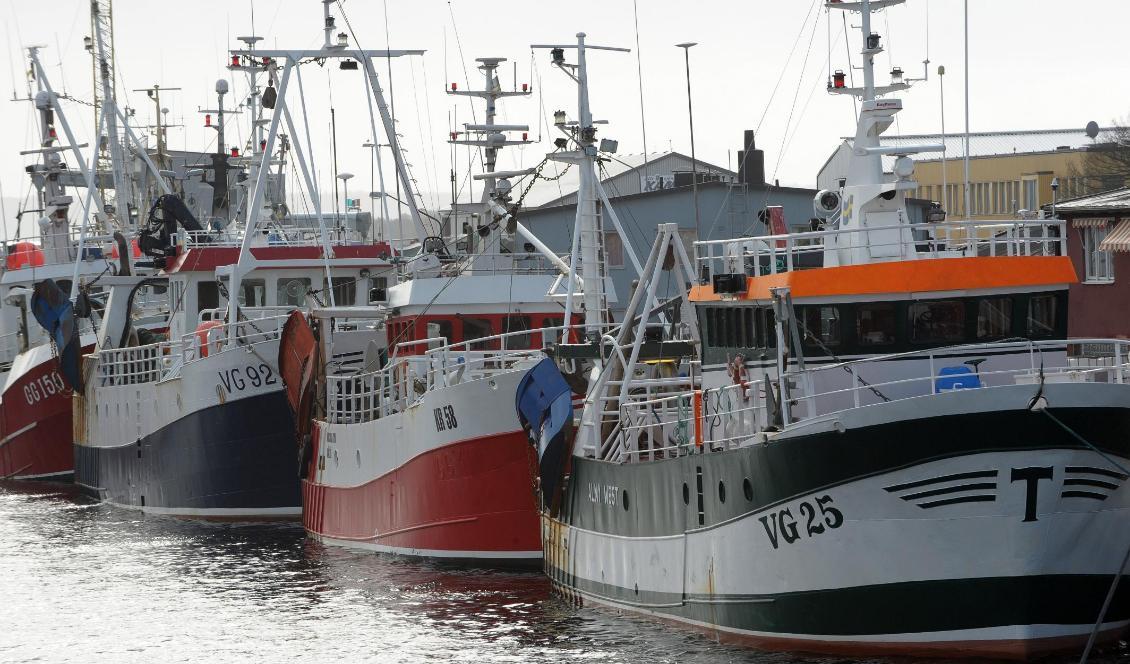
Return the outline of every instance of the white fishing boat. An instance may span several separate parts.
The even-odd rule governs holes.
[[[546,570],[558,590],[578,601],[650,616],[759,648],[820,652],[852,657],[884,654],[1027,659],[1116,637],[1130,622],[1130,592],[1120,580],[1130,551],[1130,383],[1130,347],[1124,339],[1066,339],[1067,288],[1076,278],[1065,248],[1066,229],[1059,219],[909,223],[907,196],[916,189],[910,155],[933,146],[880,147],[879,139],[903,104],[887,95],[906,85],[875,86],[873,58],[883,50],[870,15],[897,0],[827,3],[862,18],[864,85],[834,90],[862,98],[848,178],[840,191],[821,192],[814,203],[827,225],[815,232],[696,244],[695,264],[677,260],[680,277],[698,281],[681,305],[695,310],[696,330],[678,336],[701,351],[659,362],[638,360],[646,329],[655,322],[643,298],[632,299],[627,316],[638,321],[610,341],[609,361],[591,384],[570,456],[564,460],[560,504],[547,502],[542,515]],[[677,235],[669,227],[657,243],[646,271],[658,280],[668,248],[678,254]],[[561,422],[536,410],[527,419],[540,439],[561,434]],[[553,375],[540,377],[544,394],[561,393]],[[883,155],[898,156],[892,176],[883,173]]]

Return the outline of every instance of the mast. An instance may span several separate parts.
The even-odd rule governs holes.
[[[478,178],[485,181],[481,202],[486,216],[492,215],[491,199],[509,192],[510,186],[505,177],[495,177],[498,152],[502,147],[532,143],[528,138],[529,125],[496,125],[497,101],[505,97],[528,96],[533,92],[525,83],[522,90],[503,91],[497,75],[498,66],[507,58],[484,57],[477,59],[484,78],[484,87],[480,90],[458,90],[454,82],[446,93],[450,95],[482,98],[487,102],[484,124],[464,124],[464,132],[453,131],[449,143],[453,145],[477,146],[484,150],[484,174]],[[518,140],[509,138],[506,132],[522,132],[522,138]],[[485,250],[486,242],[479,244]],[[466,138],[460,138],[459,133],[465,134]],[[459,222],[456,214],[455,223]]]
[[[944,151],[944,145],[880,146],[881,135],[894,123],[894,116],[904,108],[901,100],[883,96],[911,87],[899,67],[892,70],[890,84],[879,86],[875,79],[875,57],[884,51],[880,35],[872,30],[872,13],[904,2],[906,0],[864,0],[841,2],[828,0],[825,4],[826,8],[859,13],[861,17],[863,87],[845,87],[843,71],[837,71],[828,87],[829,93],[853,95],[861,99],[856,133],[852,142],[845,186],[841,192],[819,192],[815,207],[843,230],[880,229],[871,231],[863,243],[854,235],[830,236],[825,245],[824,266],[830,266],[909,258],[914,246],[909,237],[909,220],[906,210],[906,196],[918,187],[913,180],[914,162],[908,155],[924,152]],[[896,156],[893,179],[883,171],[882,157]]]
[[[132,223],[130,185],[123,169],[124,161],[121,138],[118,128],[118,114],[115,97],[115,74],[113,45],[112,0],[91,0],[91,22],[93,37],[93,55],[95,72],[95,98],[97,113],[106,118],[98,123],[106,132],[99,136],[100,144],[95,154],[99,155],[95,166],[98,171],[108,165],[111,172],[114,187],[113,204],[106,203],[106,212],[115,214],[119,220],[124,218],[126,224]],[[123,215],[118,209],[124,201],[126,208]],[[110,163],[106,164],[105,154],[108,147]],[[106,145],[100,143],[104,138]]]
[[[422,50],[375,51],[349,47],[347,33],[338,33],[336,42],[313,49],[253,49],[231,52],[234,57],[246,56],[267,63],[273,86],[278,66],[283,66],[276,93],[269,106],[270,118],[255,121],[267,126],[265,138],[255,143],[259,157],[250,191],[244,235],[238,260],[231,270],[228,322],[233,323],[238,320],[238,298],[233,295],[238,292],[241,278],[254,268],[256,261],[250,250],[252,240],[257,234],[255,230],[260,220],[269,171],[269,158],[280,139],[280,126],[284,120],[290,136],[299,136],[285,96],[293,74],[297,79],[301,93],[301,75],[298,64],[309,59],[353,61],[363,64],[369,81],[370,101],[377,104],[385,131],[393,150],[398,176],[409,193],[408,205],[423,251],[409,266],[414,271],[439,267],[439,260],[431,251],[417,205],[416,196],[401,153],[394,126],[373,65],[373,57],[387,58],[423,54]],[[290,145],[307,188],[312,196],[322,240],[323,257],[328,262],[332,252],[322,213],[320,197],[307,158],[301,141],[295,140]],[[324,26],[327,42],[332,33],[334,22],[329,10],[332,0],[324,0]],[[373,135],[377,136],[375,120],[371,115]],[[301,99],[302,109],[305,112],[305,100]],[[331,306],[334,291],[330,288]],[[310,135],[307,129],[306,136],[309,145]],[[330,275],[327,262],[327,280]]]
[[[567,123],[564,111],[555,112],[555,124],[577,147],[573,150],[553,153],[550,158],[575,164],[579,168],[580,186],[577,195],[577,208],[571,255],[570,274],[578,274],[577,260],[579,256],[586,337],[590,340],[597,340],[606,328],[607,296],[605,290],[605,279],[603,221],[596,169],[598,159],[597,132],[592,116],[588,86],[587,50],[602,50],[630,53],[630,49],[585,44],[586,33],[580,32],[575,45],[532,45],[531,48],[550,49],[553,63],[578,84],[578,120]],[[573,312],[574,280],[570,278],[566,306],[565,319],[567,326]],[[577,65],[565,63],[564,49],[575,49],[577,53]]]

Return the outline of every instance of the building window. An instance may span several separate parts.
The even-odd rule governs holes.
[[[856,326],[858,343],[863,346],[874,346],[892,344],[896,339],[896,306],[891,303],[861,304],[857,310]]]
[[[1081,229],[1083,251],[1085,266],[1085,283],[1111,283],[1114,279],[1112,254],[1108,251],[1103,251],[1099,248],[1109,231],[1108,226],[1089,226]]]
[[[619,269],[624,267],[624,247],[622,239],[618,233],[612,232],[605,232],[605,246],[607,267]]]
[[[910,340],[914,343],[942,343],[961,342],[964,337],[965,304],[958,300],[919,302],[911,303],[908,308],[908,321],[910,328]]]
[[[1038,187],[1038,183],[1036,179],[1023,180],[1023,208],[1032,212],[1037,211],[1039,206]]]
[[[978,300],[977,330],[976,335],[978,340],[1005,338],[1011,334],[1012,307],[1012,299],[1008,297],[991,297]]]

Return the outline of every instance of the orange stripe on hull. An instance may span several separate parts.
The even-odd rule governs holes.
[[[1009,256],[911,260],[801,270],[748,278],[746,293],[737,298],[741,300],[770,300],[770,288],[788,287],[794,299],[806,298],[1031,287],[1036,286],[1065,286],[1076,282],[1077,278],[1070,258],[1065,256]],[[695,285],[691,292],[691,301],[708,302],[721,300],[710,285]]]

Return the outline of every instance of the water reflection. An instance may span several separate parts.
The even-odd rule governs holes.
[[[276,661],[301,657],[314,661],[477,662],[686,662],[831,663],[845,660],[746,651],[721,646],[693,633],[603,611],[574,608],[552,596],[548,582],[538,573],[456,569],[321,545],[306,538],[299,524],[229,524],[154,517],[91,502],[68,485],[0,483],[0,649],[1,661]],[[1117,652],[1093,661],[1116,662]]]

